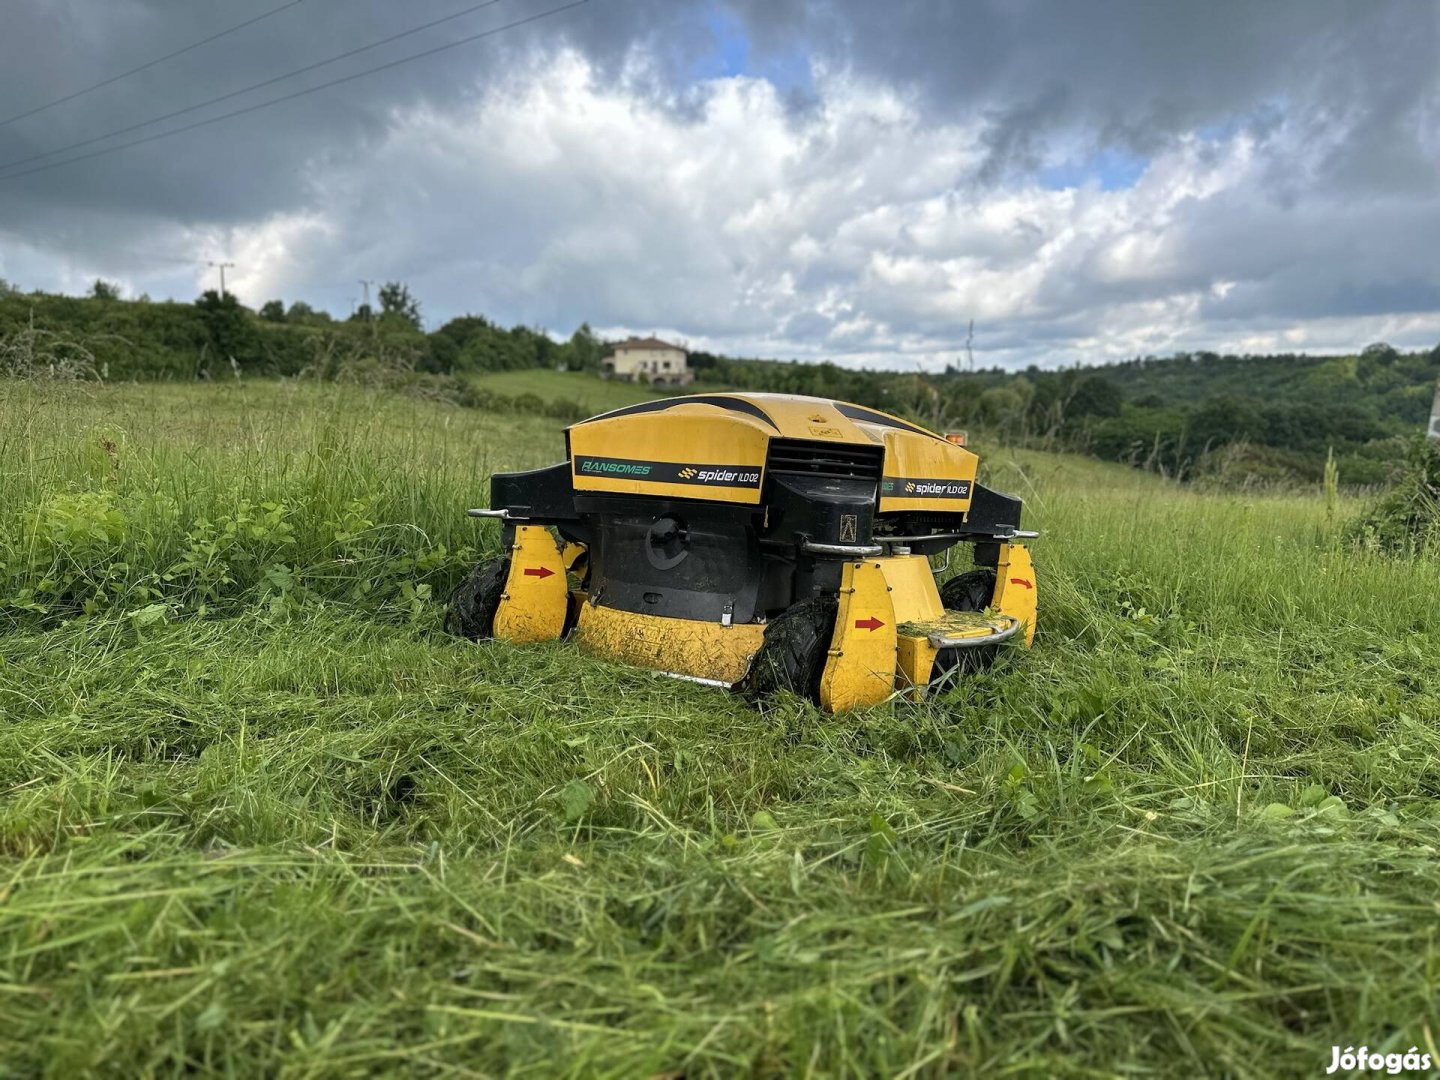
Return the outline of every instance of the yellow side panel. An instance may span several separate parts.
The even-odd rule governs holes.
[[[1029,646],[1033,643],[1037,617],[1037,581],[1028,549],[1023,544],[1001,544],[997,570],[996,586],[991,606],[1024,623],[1025,645]]]
[[[760,421],[699,404],[675,406],[660,413],[643,413],[587,422],[569,428],[572,476],[576,491],[608,492],[750,504],[759,503],[770,428]]]
[[[900,686],[906,689],[908,699],[918,702],[924,699],[938,649],[931,644],[926,634],[913,635],[903,635],[898,638],[897,663],[897,675]]]
[[[625,663],[728,684],[741,681],[763,641],[764,625],[752,624],[725,626],[715,623],[644,615],[587,604],[582,607],[576,633],[581,646],[588,652]]]
[[[846,563],[843,568],[836,623],[828,658],[820,682],[820,705],[829,712],[841,712],[878,703],[888,698],[894,688],[897,660],[896,619],[888,584],[880,563],[869,561],[861,563]]]
[[[890,589],[896,623],[924,622],[939,618],[943,613],[943,608],[928,558],[913,554],[877,559]]]
[[[885,432],[886,460],[879,507],[881,513],[910,510],[956,513],[968,510],[979,460],[971,451],[941,439],[903,431]]]
[[[496,612],[493,632],[495,637],[515,643],[532,643],[557,639],[563,632],[568,602],[567,578],[559,544],[546,528],[539,526],[517,526],[511,552],[511,563],[504,593]]]

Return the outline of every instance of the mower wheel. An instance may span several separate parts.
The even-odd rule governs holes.
[[[452,593],[445,620],[445,628],[448,632],[474,641],[492,637],[495,617],[508,579],[510,560],[508,555],[479,563]]]
[[[940,597],[944,608],[957,611],[981,612],[990,605],[994,592],[997,575],[994,569],[981,567],[958,575],[943,583],[940,588]],[[967,648],[949,648],[940,650],[935,659],[932,680],[938,686],[944,686],[957,677],[982,673],[992,666],[999,653],[1000,645],[985,645]]]
[[[994,569],[981,567],[958,575],[943,583],[940,588],[940,596],[943,607],[950,610],[979,612],[989,606],[994,593],[997,575]]]
[[[819,702],[819,687],[831,642],[838,605],[838,598],[821,596],[799,602],[785,611],[766,626],[762,644],[740,689],[744,696],[753,702],[771,699],[783,690],[813,702]]]

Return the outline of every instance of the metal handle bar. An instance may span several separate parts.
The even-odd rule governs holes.
[[[1021,629],[1022,622],[1012,619],[1010,626],[992,634],[980,637],[949,637],[941,633],[929,634],[929,643],[936,648],[945,648],[949,647],[970,648],[1003,642],[1014,636]]]
[[[868,545],[851,545],[819,543],[806,540],[800,545],[802,550],[808,554],[835,556],[846,558],[869,558],[883,555],[883,546],[878,544]]]

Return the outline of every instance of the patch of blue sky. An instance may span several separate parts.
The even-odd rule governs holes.
[[[814,92],[810,60],[803,47],[790,47],[780,52],[755,53],[743,22],[726,7],[712,3],[705,7],[703,22],[715,46],[699,55],[693,73],[697,80],[742,76],[766,79],[781,91]]]
[[[1106,149],[1083,158],[1072,159],[1042,168],[1038,174],[1038,180],[1046,189],[1058,190],[1094,186],[1104,191],[1124,190],[1133,187],[1143,174],[1149,163],[1148,159],[1117,149]]]
[[[1200,139],[1207,142],[1219,142],[1228,141],[1243,132],[1262,133],[1273,129],[1284,121],[1284,100],[1276,99],[1263,102],[1247,112],[1236,114],[1219,121],[1197,127],[1193,133]]]

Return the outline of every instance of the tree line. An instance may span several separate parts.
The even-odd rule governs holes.
[[[1243,483],[1259,480],[1318,482],[1327,461],[1338,462],[1345,484],[1384,483],[1409,437],[1424,427],[1440,365],[1440,349],[1405,352],[1377,342],[1350,356],[1179,354],[1086,368],[967,371],[952,366],[937,374],[862,370],[827,361],[811,363],[735,358],[703,351],[691,352],[690,362],[702,387],[789,393],[846,400],[908,416],[939,430],[966,429],[987,440],[1084,453],[1173,476]],[[117,287],[98,280],[86,297],[20,292],[0,281],[0,341],[38,325],[83,342],[100,376],[115,379],[205,379],[235,375],[335,377],[344,369],[367,364],[441,378],[529,368],[598,371],[610,345],[584,324],[562,341],[535,327],[501,325],[479,314],[463,314],[426,333],[420,302],[403,282],[388,282],[378,290],[376,307],[362,306],[342,320],[300,301],[271,300],[252,312],[231,295],[206,290],[194,303],[123,301]]]
[[[380,288],[376,308],[361,304],[349,318],[339,319],[304,302],[267,301],[256,312],[242,305],[233,293],[207,290],[192,303],[121,299],[118,287],[98,280],[84,297],[35,292],[23,293],[0,280],[0,339],[37,324],[82,343],[93,357],[97,373],[109,379],[205,379],[235,375],[292,376],[323,371],[339,362],[370,358],[424,373],[449,374],[563,366],[571,370],[598,370],[607,346],[584,324],[565,341],[557,341],[541,329],[523,326],[504,327],[478,314],[458,317],[427,333],[422,326],[420,303],[405,284],[391,281]]]

